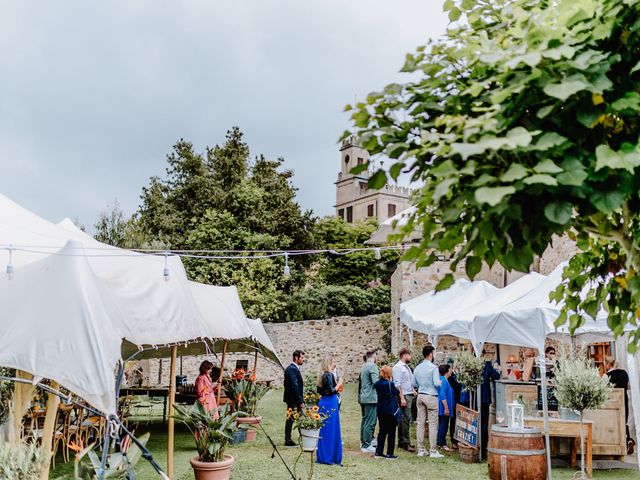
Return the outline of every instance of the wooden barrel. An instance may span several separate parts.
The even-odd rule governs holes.
[[[488,447],[488,459],[489,477],[493,480],[545,480],[547,471],[544,441],[541,431],[537,428],[525,427],[521,429],[512,429],[502,425],[493,425],[491,429]]]

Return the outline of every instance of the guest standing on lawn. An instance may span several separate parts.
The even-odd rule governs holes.
[[[195,381],[196,399],[214,419],[218,419],[219,415],[218,412],[216,399],[215,395],[217,384],[212,381],[211,376],[211,372],[213,368],[213,364],[209,361],[204,360],[199,367],[199,375]]]
[[[292,363],[285,369],[284,382],[284,400],[288,409],[300,411],[304,405],[304,398],[303,394],[304,384],[300,370],[300,366],[304,365],[305,357],[304,351],[299,350],[295,350],[292,355],[293,359]],[[288,416],[285,425],[285,446],[292,447],[298,446],[293,440],[292,436],[293,418]]]
[[[485,351],[482,352],[486,359],[483,371],[483,381],[481,385],[481,444],[482,458],[487,458],[487,454],[489,421],[489,416],[491,401],[491,384],[496,380],[500,379],[500,372],[494,368],[490,359],[486,358],[487,355]]]
[[[399,391],[400,405],[402,413],[402,420],[398,427],[398,447],[410,452],[415,452],[415,447],[410,444],[410,428],[412,421],[411,408],[414,397],[413,378],[413,373],[409,365],[411,358],[411,352],[406,348],[402,348],[399,353],[399,361],[393,366],[393,380]]]
[[[342,378],[336,383],[333,372],[336,367],[335,357],[331,354],[324,357],[319,369],[317,379],[317,390],[321,397],[318,404],[320,413],[326,415],[327,417],[320,431],[320,438],[317,449],[317,463],[332,465],[334,464],[341,465],[342,461],[342,445],[338,396],[338,392],[342,387]]]
[[[370,351],[365,354],[365,362],[360,371],[360,383],[359,400],[362,415],[360,436],[361,440],[361,451],[364,453],[373,453],[377,450],[372,445],[372,441],[376,423],[377,404],[378,400],[376,390],[374,386],[379,379],[379,371],[376,363],[376,352]]]
[[[455,408],[454,392],[448,381],[451,375],[451,369],[449,364],[443,364],[438,367],[441,381],[441,385],[438,391],[439,417],[437,443],[438,447],[446,451],[452,451],[452,449],[447,446],[446,437],[449,429],[451,413]]]
[[[454,437],[456,417],[456,406],[460,403],[463,396],[462,393],[463,386],[458,380],[454,369],[451,367],[451,376],[447,379],[454,393],[454,403],[451,409],[450,424],[450,437],[451,445],[453,449],[458,449],[458,441]]]
[[[429,434],[429,456],[432,458],[441,458],[444,456],[437,451],[438,417],[438,389],[442,383],[439,374],[438,367],[433,363],[434,355],[434,347],[430,346],[425,346],[422,351],[424,359],[415,369],[413,383],[418,392],[417,405],[417,422],[416,429],[419,457],[425,456],[424,437],[425,430],[428,424]]]
[[[386,365],[380,369],[380,379],[373,385],[377,395],[377,404],[376,408],[379,425],[379,430],[375,454],[375,458],[397,459],[398,458],[394,453],[396,430],[397,422],[395,413],[399,413],[398,397],[400,393],[392,380],[392,370],[390,366]],[[385,440],[387,443],[387,454],[384,455]]]

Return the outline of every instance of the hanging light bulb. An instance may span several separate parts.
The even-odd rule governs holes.
[[[168,266],[168,257],[169,253],[168,252],[164,252],[165,262],[163,273],[164,281],[167,282],[170,280],[170,270]]]
[[[290,278],[291,274],[290,268],[288,264],[288,253],[283,254],[285,255],[284,277],[287,279]]]
[[[12,280],[14,277],[14,267],[12,263],[12,255],[13,249],[10,245],[9,250],[9,262],[7,266],[6,267],[6,273],[8,280]]]
[[[380,260],[382,258],[381,253],[381,252],[380,248],[375,248],[374,251],[374,256],[376,260]]]

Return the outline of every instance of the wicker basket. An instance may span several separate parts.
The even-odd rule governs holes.
[[[479,454],[478,450],[474,448],[468,446],[461,443],[458,444],[459,450],[460,458],[462,462],[470,464],[478,462]]]

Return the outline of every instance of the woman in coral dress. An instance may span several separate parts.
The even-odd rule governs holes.
[[[205,409],[207,413],[211,413],[211,414],[215,420],[219,417],[215,395],[217,387],[217,381],[215,384],[211,378],[211,372],[213,368],[213,364],[208,361],[203,361],[199,369],[200,375],[196,378],[195,386],[197,402],[201,404]]]

